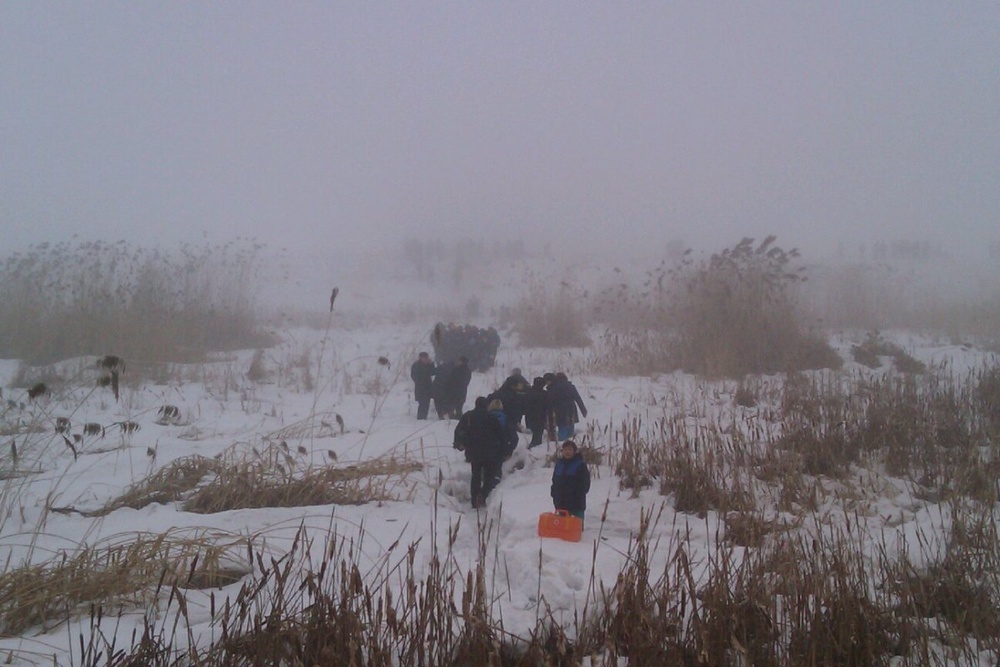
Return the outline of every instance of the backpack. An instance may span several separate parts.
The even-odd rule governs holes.
[[[469,444],[469,423],[471,420],[471,411],[462,415],[457,424],[454,431],[453,442],[453,447],[460,451],[464,451]]]

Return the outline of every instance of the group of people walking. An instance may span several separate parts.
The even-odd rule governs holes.
[[[542,444],[543,436],[548,432],[550,441],[570,439],[574,434],[576,423],[587,416],[587,409],[578,391],[564,373],[547,373],[543,376],[534,378],[530,386],[518,367],[514,368],[511,374],[492,396],[503,402],[504,410],[516,427],[522,419],[533,435],[528,449]]]
[[[489,494],[501,482],[503,462],[510,458],[516,448],[522,419],[532,434],[528,449],[541,445],[545,434],[549,433],[549,440],[563,441],[553,473],[551,494],[555,508],[565,510],[582,520],[586,509],[586,496],[590,486],[590,474],[576,443],[572,438],[580,416],[587,417],[587,409],[577,389],[563,373],[548,373],[529,384],[519,369],[515,368],[499,388],[489,395],[476,398],[474,408],[461,416],[454,430],[454,447],[462,451],[471,466],[470,495],[473,508],[483,507]],[[419,361],[414,364],[414,382],[424,369],[418,367]],[[420,399],[418,395],[418,418],[422,418],[419,409]]]
[[[463,415],[456,426],[454,436],[454,447],[465,453],[465,458],[471,465],[470,496],[473,508],[485,507],[486,498],[502,479],[502,463],[510,454],[504,455],[508,450],[504,421],[497,408],[491,409],[491,404],[500,403],[496,398],[491,402],[485,397],[477,397],[474,408]],[[560,455],[554,467],[550,492],[555,509],[562,509],[583,520],[586,508],[586,496],[590,487],[590,477],[589,470],[575,441],[567,438],[560,448]]]
[[[515,434],[514,443],[522,421],[532,435],[529,449],[541,445],[544,435],[548,432],[550,441],[568,439],[574,435],[576,423],[587,416],[587,410],[579,392],[564,373],[548,373],[535,379],[529,384],[519,368],[514,368],[499,388],[487,397],[487,409],[502,411],[504,424],[508,431]],[[417,420],[427,419],[432,401],[440,419],[462,416],[471,377],[471,370],[466,357],[462,356],[456,361],[435,365],[427,352],[421,352],[411,367],[411,378],[414,383],[414,398],[417,402]],[[499,401],[499,405],[490,405],[494,401]]]
[[[476,371],[485,371],[494,366],[497,352],[501,342],[499,334],[494,327],[481,328],[471,325],[458,325],[454,323],[444,324],[438,321],[431,333],[430,340],[433,347],[435,359],[444,361],[455,360],[461,356],[465,357],[470,367]]]
[[[435,410],[441,419],[460,416],[463,412],[468,386],[471,380],[471,369],[466,356],[460,356],[457,361],[445,362],[436,366],[427,352],[420,352],[417,360],[411,367],[411,378],[414,383],[414,397],[418,404],[417,419],[422,420],[427,418],[431,402],[434,402]]]

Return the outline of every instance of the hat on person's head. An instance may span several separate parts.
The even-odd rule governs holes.
[[[487,408],[487,401],[486,397],[480,396],[475,399],[474,404],[476,408]]]
[[[420,358],[429,358],[429,353],[425,351],[421,351],[418,356]]]
[[[513,376],[519,376],[523,373],[519,367],[514,367],[511,372],[512,377]]]
[[[503,410],[503,402],[499,399],[494,399],[489,403],[488,408],[490,410]]]
[[[578,447],[574,440],[567,440],[562,443],[561,448],[567,448],[567,447],[571,448],[574,452],[578,451]]]

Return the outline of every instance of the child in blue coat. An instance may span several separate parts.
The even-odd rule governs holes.
[[[560,510],[565,510],[583,521],[586,508],[586,496],[590,488],[590,474],[576,443],[572,440],[566,440],[561,447],[560,457],[555,464],[552,480],[551,493],[555,509]]]

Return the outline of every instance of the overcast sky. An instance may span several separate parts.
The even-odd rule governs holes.
[[[907,237],[981,249],[1000,238],[1000,2],[850,0],[769,2],[64,2],[0,0],[0,251],[72,237],[150,243],[249,236],[280,246],[334,247],[417,236],[559,239],[656,247],[675,237],[697,245],[729,245],[743,235],[778,234],[783,243],[808,249]]]

